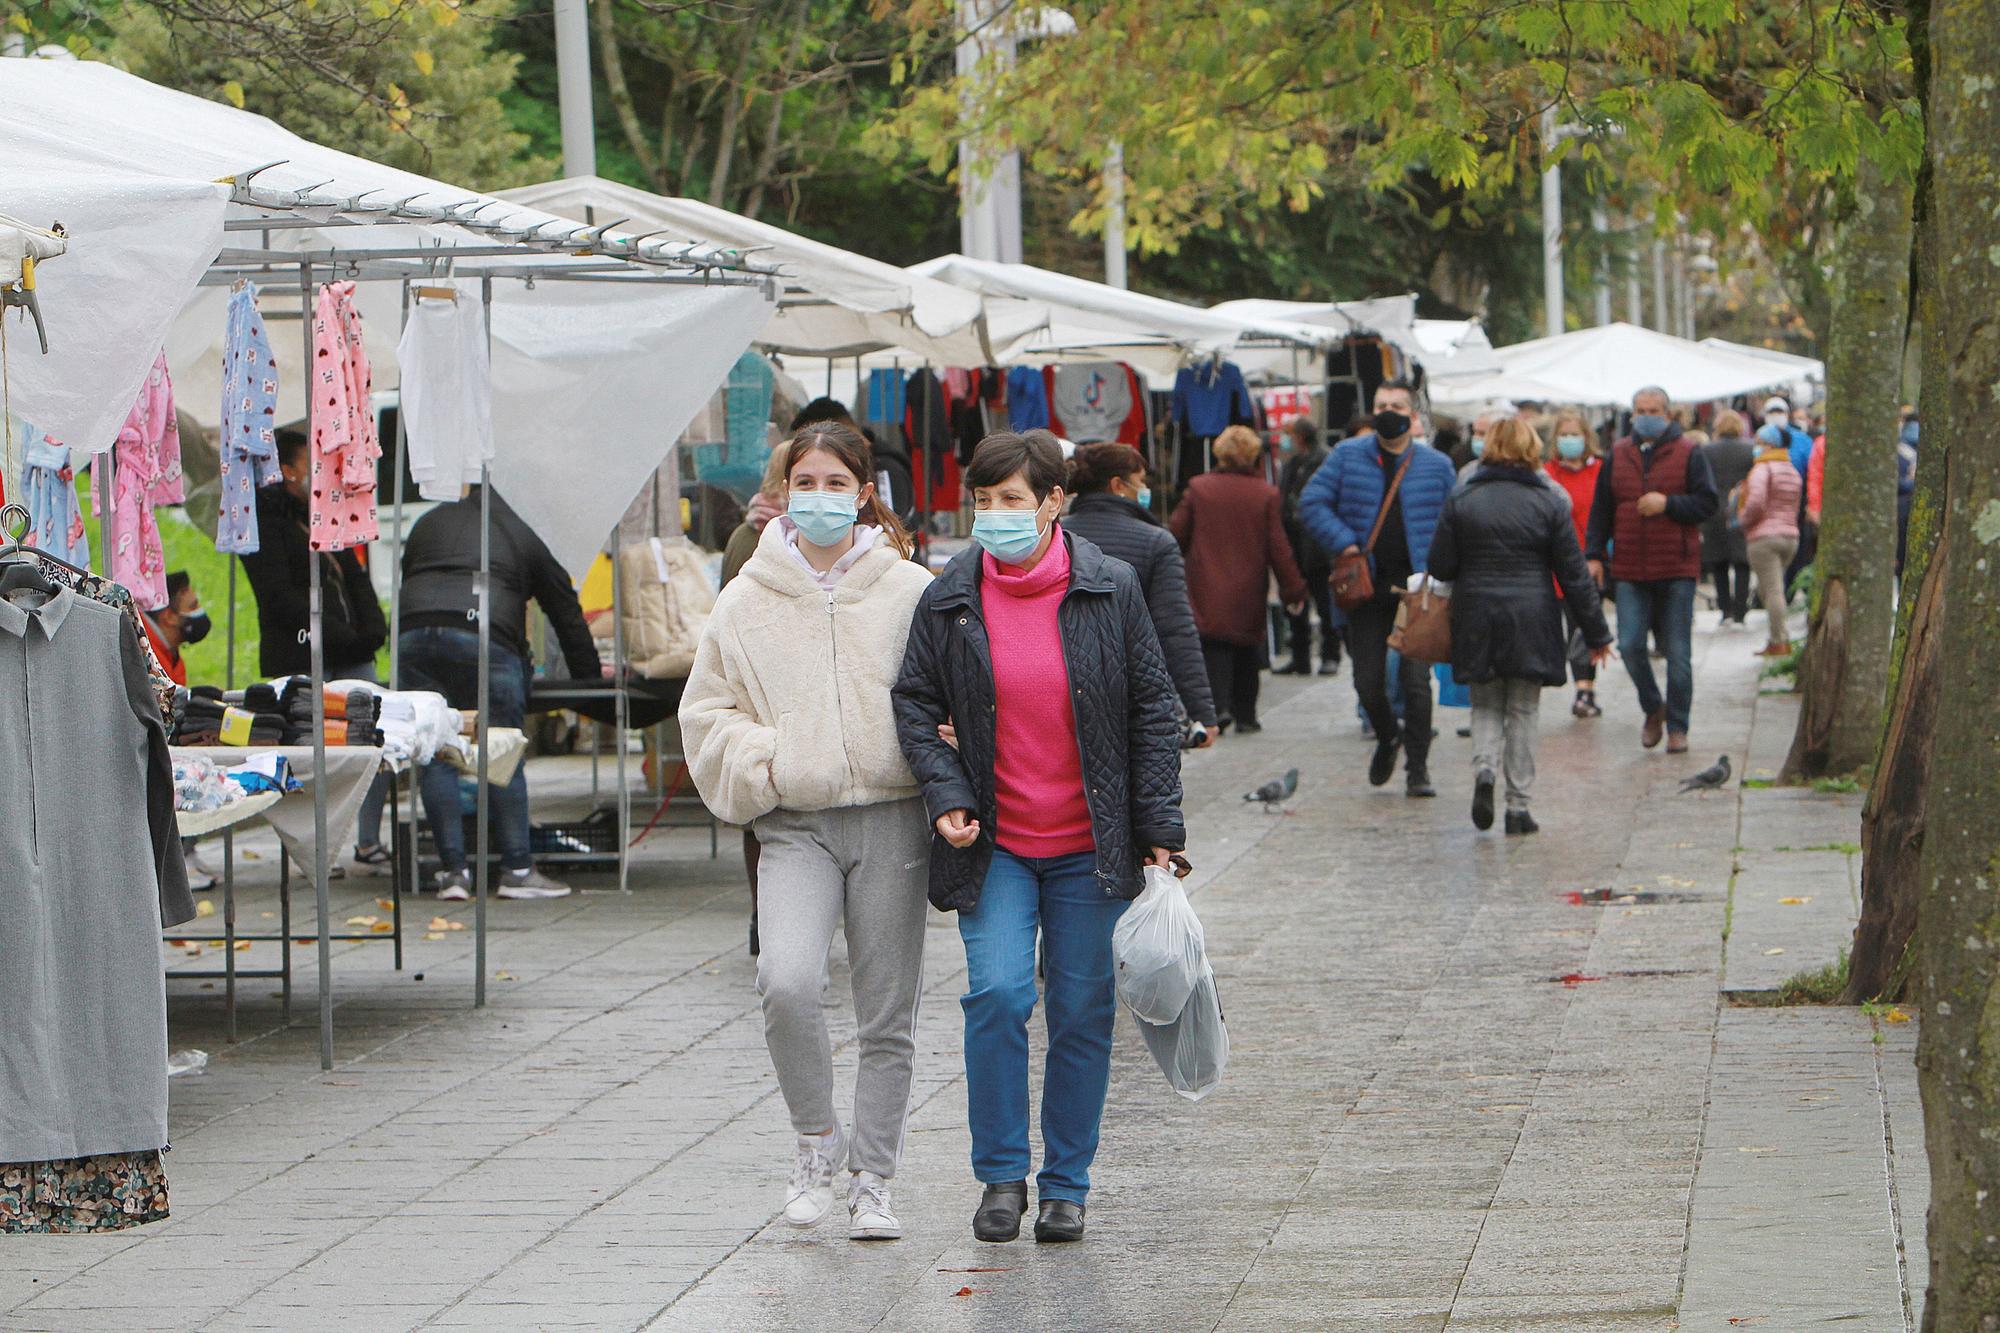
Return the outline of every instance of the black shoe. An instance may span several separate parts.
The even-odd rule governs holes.
[[[1456,729],[1456,733],[1459,738],[1470,738],[1472,733],[1470,726],[1462,726]]]
[[[1495,776],[1489,771],[1482,771],[1477,775],[1471,810],[1472,822],[1476,828],[1483,831],[1491,828],[1494,821]]]
[[[1053,1199],[1039,1201],[1037,1221],[1034,1228],[1034,1238],[1039,1243],[1080,1241],[1084,1233],[1084,1206],[1069,1200]]]
[[[1505,816],[1505,833],[1509,835],[1526,835],[1538,832],[1539,826],[1527,810],[1508,810]]]
[[[748,945],[749,956],[758,957],[761,952],[761,945],[757,915],[753,913],[749,922]]]
[[[1393,775],[1399,750],[1402,742],[1400,733],[1393,733],[1386,737],[1378,737],[1375,752],[1371,761],[1368,777],[1371,786],[1379,787],[1385,784]]]
[[[1274,668],[1272,674],[1281,675],[1307,675],[1311,673],[1310,660],[1296,659],[1286,665]]]
[[[1238,721],[1235,728],[1238,735],[1248,735],[1261,733],[1263,728],[1261,723],[1253,721]]]
[[[1428,776],[1427,767],[1417,767],[1408,770],[1406,782],[1406,795],[1410,798],[1434,798],[1437,793]]]
[[[1319,676],[1333,676],[1338,674],[1340,667],[1340,660],[1336,658],[1328,658],[1321,661],[1318,671]]]
[[[985,1185],[973,1222],[973,1232],[976,1240],[999,1243],[1013,1241],[1018,1237],[1027,1194],[1025,1180],[1006,1183]]]

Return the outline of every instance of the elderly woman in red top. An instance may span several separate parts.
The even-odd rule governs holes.
[[[1037,1242],[1079,1240],[1108,1082],[1116,1004],[1110,935],[1150,864],[1165,865],[1184,844],[1174,692],[1136,573],[1059,524],[1066,468],[1057,441],[1045,431],[988,436],[965,474],[975,502],[974,547],[954,559],[922,596],[894,694],[899,738],[938,832],[930,862],[930,901],[957,914],[966,951],[965,1052],[974,1173],[984,1189],[972,1223],[977,1240],[1011,1242],[1019,1233],[1030,1163],[1027,1024],[1037,1003],[1037,938],[1045,946],[1048,1047],[1041,1112],[1044,1153],[1038,1184]]]
[[[1307,590],[1283,527],[1281,493],[1258,473],[1263,446],[1250,428],[1232,425],[1217,438],[1213,447],[1217,470],[1192,479],[1168,524],[1186,557],[1190,595],[1221,726],[1247,735],[1262,731],[1256,715],[1267,636],[1266,621],[1269,579],[1275,573],[1287,611],[1296,615],[1306,602]]]

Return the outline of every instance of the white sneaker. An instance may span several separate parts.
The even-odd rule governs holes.
[[[519,871],[502,871],[496,891],[498,897],[508,899],[551,899],[569,896],[572,892],[571,887],[547,877],[532,867]]]
[[[856,1240],[893,1240],[902,1238],[903,1230],[891,1207],[889,1183],[873,1172],[860,1171],[853,1174],[849,1190],[850,1238]]]
[[[472,896],[472,879],[469,870],[460,869],[455,871],[440,871],[436,878],[436,896],[439,901],[468,901]]]
[[[844,1132],[837,1126],[826,1135],[799,1135],[797,1141],[797,1161],[787,1189],[784,1213],[786,1222],[799,1227],[808,1227],[818,1224],[830,1211],[834,1202],[833,1177],[837,1164],[845,1155],[846,1145]]]

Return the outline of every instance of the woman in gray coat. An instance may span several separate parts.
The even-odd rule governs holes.
[[[1533,428],[1516,416],[1496,421],[1487,437],[1480,468],[1446,502],[1429,550],[1428,572],[1451,585],[1452,675],[1471,689],[1475,790],[1471,818],[1478,829],[1492,827],[1497,769],[1505,774],[1507,834],[1531,834],[1539,827],[1529,812],[1540,690],[1567,682],[1564,605],[1572,609],[1596,665],[1607,659],[1613,639],[1576,537],[1567,497],[1541,475],[1542,444]]]

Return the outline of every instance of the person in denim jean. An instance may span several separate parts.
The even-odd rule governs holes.
[[[412,527],[403,555],[403,612],[399,646],[403,688],[440,692],[455,709],[477,706],[478,644],[474,583],[480,564],[480,496],[475,486],[464,499],[435,507]],[[543,543],[495,492],[492,498],[491,535],[489,727],[520,727],[524,721],[530,669],[526,631],[526,602],[536,600],[554,630],[573,678],[599,677],[602,665],[568,576]],[[491,815],[503,867],[496,892],[502,898],[548,898],[568,895],[570,888],[539,873],[532,864],[525,772],[518,767],[509,782],[491,792]],[[464,900],[471,895],[457,771],[440,762],[424,766],[419,783],[425,813],[436,838],[442,866],[437,890],[440,900]]]
[[[974,547],[958,556],[922,596],[894,694],[899,737],[936,829],[929,870],[931,903],[957,915],[969,967],[963,1003],[973,1173],[984,1189],[972,1220],[975,1239],[1001,1243],[1018,1237],[1031,1162],[1028,1024],[1037,1002],[1036,939],[1044,948],[1048,1050],[1041,1111],[1044,1150],[1034,1234],[1038,1242],[1079,1241],[1108,1085],[1116,1008],[1111,933],[1150,864],[1164,866],[1185,844],[1174,689],[1135,570],[1059,524],[1066,467],[1053,435],[990,435],[977,449],[965,477],[975,503]]]

